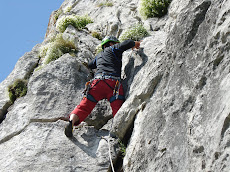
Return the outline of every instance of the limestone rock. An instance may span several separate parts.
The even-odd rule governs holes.
[[[177,16],[176,20],[169,19],[165,26],[165,30],[167,34],[165,44],[162,44],[162,50],[156,55],[153,44],[152,49],[143,48],[145,53],[149,59],[155,59],[155,62],[161,60],[156,72],[161,71],[162,77],[152,95],[146,99],[144,108],[140,107],[142,100],[139,104],[135,104],[135,96],[130,95],[131,100],[127,99],[126,106],[122,107],[117,116],[116,121],[124,121],[123,126],[115,128],[118,134],[127,133],[119,130],[125,129],[124,125],[128,125],[128,118],[134,118],[133,129],[132,135],[126,151],[126,155],[124,159],[124,171],[229,171],[229,151],[227,142],[229,129],[229,112],[230,108],[227,104],[230,95],[228,90],[229,68],[229,36],[226,35],[226,28],[230,21],[225,17],[229,15],[229,6],[230,1],[208,1],[196,2],[190,1],[186,6],[180,7],[181,11]],[[151,62],[152,68],[156,67],[157,63]],[[132,94],[138,95],[138,93],[130,89]],[[142,88],[146,89],[145,85],[141,82]],[[135,82],[137,89],[140,82]],[[169,25],[173,27],[167,31],[167,30]],[[141,70],[143,73],[145,67],[148,63]],[[138,73],[134,79],[139,77]],[[157,73],[149,68],[153,73]],[[120,134],[120,138],[125,136]]]
[[[0,127],[0,146],[3,151],[0,166],[5,171],[18,171],[22,170],[43,171],[55,171],[76,170],[90,171],[94,170],[99,171],[107,171],[110,165],[109,156],[109,150],[107,140],[111,139],[110,144],[112,152],[111,153],[114,160],[118,151],[117,139],[111,138],[108,131],[99,131],[94,129],[94,127],[83,126],[74,131],[74,138],[70,140],[64,135],[64,126],[68,123],[59,120],[67,116],[80,101],[82,96],[82,90],[87,79],[88,71],[77,59],[67,54],[54,62],[52,62],[43,68],[35,72],[29,81],[28,86],[29,90],[26,96],[18,99],[10,109]],[[9,159],[5,164],[5,158]]]
[[[80,50],[74,58],[67,54],[30,75],[31,67],[38,63],[37,52],[33,51],[22,58],[17,64],[26,64],[24,69],[21,65],[16,65],[15,69],[9,77],[0,84],[0,112],[7,115],[0,125],[0,169],[7,171],[75,171],[108,171],[110,166],[107,141],[110,139],[113,162],[116,170],[121,169],[126,172],[150,172],[154,171],[159,172],[171,171],[175,172],[194,171],[230,171],[229,148],[230,136],[230,107],[229,103],[230,95],[229,53],[230,47],[230,19],[230,0],[173,0],[165,17],[159,19],[153,18],[145,21],[138,15],[138,0],[113,1],[113,6],[98,6],[99,1],[79,0],[65,0],[61,7],[63,11],[62,15],[83,15],[87,13],[95,21],[79,31],[69,25],[64,33],[64,38],[75,42]],[[113,119],[111,119],[111,110],[107,101],[101,101],[85,122],[74,130],[74,139],[69,139],[64,136],[63,130],[66,123],[60,117],[67,116],[80,101],[85,82],[89,80],[89,71],[82,63],[90,60],[94,57],[95,47],[101,42],[89,34],[95,30],[102,35],[112,34],[118,36],[130,26],[140,22],[148,29],[150,35],[142,41],[140,50],[128,50],[123,55],[122,75],[126,101]],[[19,98],[9,109],[6,87],[17,78],[23,78],[29,75],[28,93],[25,97]],[[115,135],[127,145],[126,152],[123,162],[119,152],[118,141]],[[55,26],[49,26],[56,32]],[[68,8],[68,12],[63,12]],[[55,21],[50,24],[55,25]]]
[[[33,171],[37,172],[44,171],[100,171],[105,172],[108,170],[110,163],[108,157],[109,157],[108,144],[106,139],[110,139],[110,146],[116,148],[111,150],[112,157],[116,157],[115,151],[117,147],[117,143],[115,139],[108,136],[109,135],[107,131],[97,131],[92,127],[85,127],[79,128],[74,131],[74,138],[69,139],[64,135],[63,130],[64,122],[58,121],[53,123],[45,122],[44,123],[38,122],[32,122],[20,133],[8,141],[0,145],[2,155],[4,155],[4,158],[1,157],[0,164],[2,172],[15,171]]]
[[[8,92],[8,86],[12,84],[13,84],[14,81],[18,79],[28,79],[32,73],[34,69],[38,64],[39,60],[37,53],[39,48],[39,45],[36,45],[31,52],[25,53],[25,55],[20,58],[16,64],[13,70],[10,74],[5,80],[0,83],[0,121],[2,120],[7,112],[7,110],[11,104],[9,99]]]

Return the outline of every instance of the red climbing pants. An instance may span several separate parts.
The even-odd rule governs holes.
[[[116,80],[110,79],[106,79],[104,80],[94,79],[91,84],[91,88],[88,94],[93,96],[93,98],[97,101],[101,101],[99,100],[105,99],[109,100],[113,95],[113,89],[111,88],[114,88],[116,83]],[[78,124],[85,120],[85,119],[91,112],[97,103],[98,102],[94,102],[86,98],[83,98],[79,105],[70,113],[78,116],[79,118],[79,122]],[[110,103],[112,110],[112,115],[114,116],[122,105],[124,101],[124,100],[117,99]],[[124,95],[124,93],[122,84],[121,83],[119,91],[119,95],[125,96]]]

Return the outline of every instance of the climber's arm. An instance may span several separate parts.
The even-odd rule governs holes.
[[[97,60],[97,55],[95,58],[88,63],[88,68],[92,69],[96,69],[97,68],[96,64]]]

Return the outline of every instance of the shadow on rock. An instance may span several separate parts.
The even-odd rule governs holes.
[[[127,97],[129,94],[130,90],[130,86],[132,83],[136,75],[147,62],[148,61],[148,57],[144,54],[143,49],[144,48],[140,48],[139,51],[134,51],[132,53],[130,58],[129,56],[129,61],[126,66],[124,70],[125,76],[126,76],[124,80],[122,82],[124,86],[125,96]],[[141,60],[141,64],[136,66],[135,65],[135,59],[137,59],[138,57],[138,60]],[[134,52],[134,55],[132,55],[133,53]],[[132,57],[133,56],[135,57]]]
[[[71,138],[69,138],[74,144],[82,150],[89,156],[93,158],[98,158],[98,154],[102,154],[103,149],[101,149],[102,145],[102,141],[102,140],[106,140],[104,138],[109,136],[109,132],[105,130],[100,130],[98,131],[92,127],[86,127],[88,128],[83,128],[83,130],[81,129],[78,131],[79,133]],[[104,144],[108,145],[106,144],[108,143],[103,143]]]

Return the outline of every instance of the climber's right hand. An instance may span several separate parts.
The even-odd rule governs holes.
[[[135,46],[131,49],[139,49],[140,47],[140,43],[143,41],[135,41]]]

